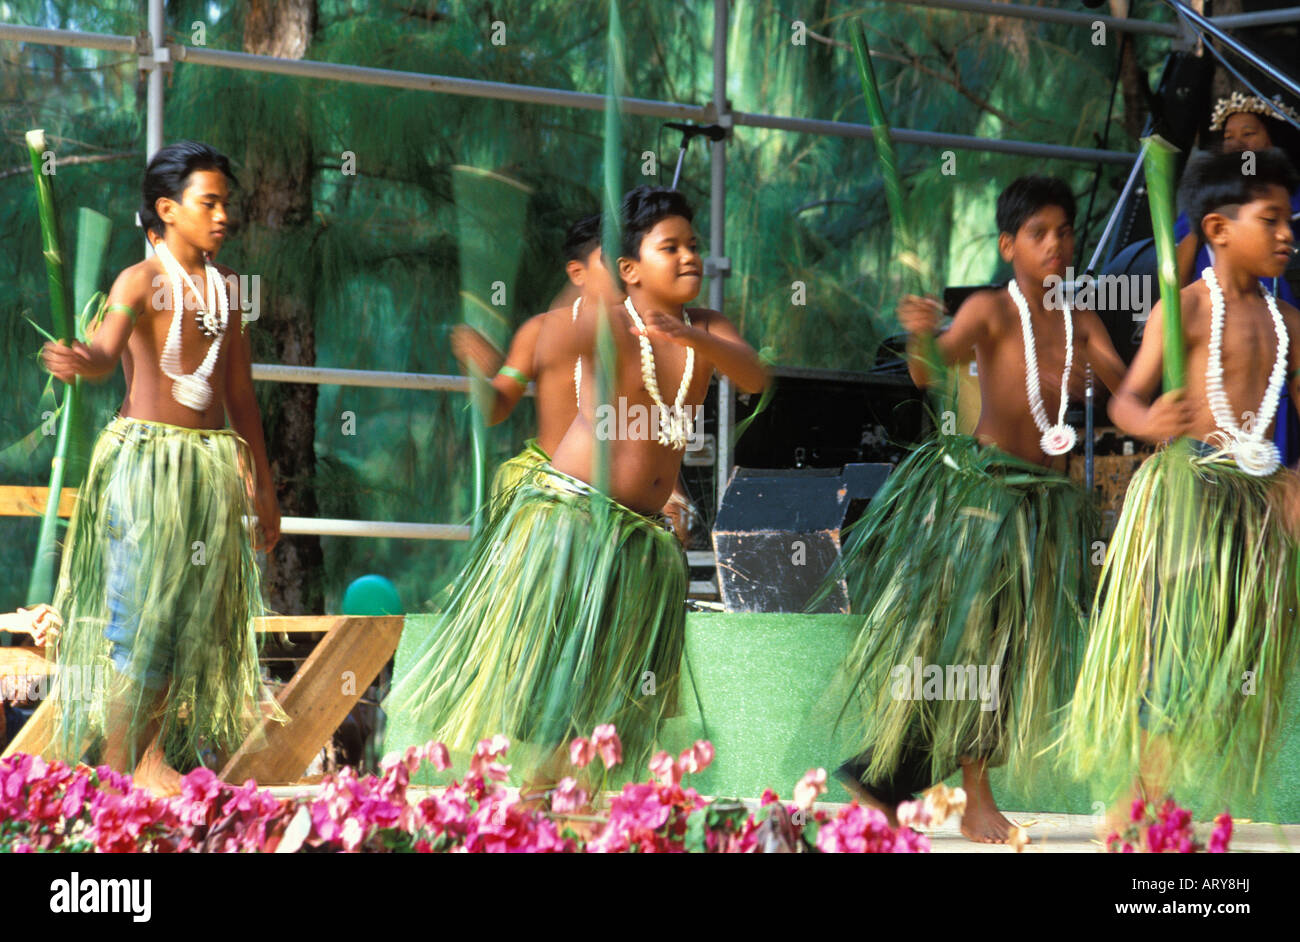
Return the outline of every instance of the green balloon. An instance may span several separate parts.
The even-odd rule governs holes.
[[[384,615],[403,615],[400,597],[393,583],[383,576],[371,574],[358,578],[348,586],[343,597],[342,610],[345,615],[379,616]]]

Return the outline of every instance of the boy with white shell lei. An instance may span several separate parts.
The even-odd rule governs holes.
[[[162,796],[179,792],[178,764],[196,766],[205,752],[237,749],[262,714],[284,717],[260,682],[252,618],[264,612],[250,523],[255,514],[266,550],[278,540],[280,517],[251,378],[251,355],[232,272],[210,261],[225,241],[232,176],[228,159],[204,143],[184,141],[159,149],[144,175],[140,216],[156,255],[123,270],[115,280],[91,342],[44,345],[45,366],[60,380],[105,379],[123,362],[127,389],[121,409],[98,438],[66,537],[55,607],[67,623],[57,646],[61,670],[103,665],[112,681],[92,697],[55,697],[59,710],[53,749],[65,761],[80,761],[88,747],[97,750],[100,760]]]
[[[511,748],[517,774],[533,783],[554,783],[556,747],[605,723],[617,726],[627,768],[645,767],[662,719],[676,711],[688,574],[680,544],[658,514],[674,488],[689,439],[691,413],[702,404],[714,369],[726,374],[745,392],[760,392],[768,382],[767,372],[733,325],[718,311],[684,308],[699,293],[703,269],[685,197],[672,190],[640,187],[624,196],[619,273],[629,297],[607,315],[615,350],[610,386],[614,413],[652,415],[651,422],[628,422],[625,436],[597,419],[594,319],[579,318],[574,325],[586,350],[574,365],[578,413],[548,463],[535,470],[477,539],[440,621],[410,658],[400,661],[386,709],[392,724],[387,751],[437,738],[455,752],[470,750],[478,740],[501,732],[524,749]],[[595,490],[593,464],[598,437],[606,440],[610,468],[607,493]]]
[[[1062,472],[1079,435],[1064,420],[1069,397],[1082,398],[1087,363],[1108,388],[1117,388],[1125,369],[1102,323],[1092,310],[1049,310],[1044,303],[1048,279],[1062,277],[1074,254],[1074,198],[1067,184],[1056,178],[1029,176],[1014,180],[997,199],[998,251],[1015,273],[1007,288],[976,292],[960,307],[947,331],[935,337],[941,305],[910,295],[899,305],[898,318],[909,334],[909,371],[919,387],[934,381],[926,361],[954,364],[976,359],[981,392],[981,414],[973,435],[939,434],[921,445],[894,471],[850,535],[834,578],[845,578],[853,611],[864,621],[843,667],[852,692],[842,715],[853,720],[858,755],[841,765],[838,776],[853,795],[893,817],[897,804],[961,768],[968,801],[961,829],[971,841],[997,843],[1011,839],[1014,826],[997,809],[988,778],[988,768],[1005,763],[1021,773],[1054,736],[1053,721],[1072,693],[1085,633],[1082,609],[1092,594],[1088,550],[1097,517],[1090,497]],[[943,690],[911,689],[915,664],[943,672],[972,666],[998,679],[985,691],[945,697]]]
[[[1186,389],[1152,401],[1160,386],[1163,357],[1163,305],[1153,310],[1131,369],[1109,408],[1119,428],[1154,443],[1166,443],[1135,474],[1103,568],[1099,606],[1069,720],[1066,743],[1077,773],[1112,796],[1126,789],[1151,802],[1179,789],[1202,811],[1221,811],[1225,802],[1257,790],[1280,720],[1287,676],[1296,661],[1300,586],[1296,542],[1296,474],[1282,466],[1271,435],[1284,382],[1300,394],[1300,312],[1263,291],[1259,280],[1282,273],[1295,247],[1288,217],[1297,174],[1279,150],[1256,152],[1253,173],[1244,173],[1242,154],[1197,155],[1188,163],[1180,191],[1182,206],[1214,251],[1214,265],[1180,293],[1182,338],[1186,351]],[[1128,798],[1116,804],[1111,818],[1127,818]]]

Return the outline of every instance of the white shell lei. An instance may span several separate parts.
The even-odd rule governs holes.
[[[1067,304],[1063,309],[1065,329],[1065,356],[1057,423],[1049,427],[1041,394],[1041,387],[1029,307],[1014,277],[1007,287],[1019,313],[1025,345],[1026,385],[1031,414],[1042,435],[1039,443],[1046,455],[1063,455],[1073,449],[1077,440],[1076,430],[1064,422],[1068,402],[1068,384],[1073,355],[1073,328],[1071,312]]]
[[[580,398],[580,392],[582,373],[582,366],[581,355],[575,359],[574,376],[575,401],[580,412],[581,409]],[[579,311],[581,300],[581,294],[575,300],[572,308],[571,317],[571,323],[576,323]]]
[[[1225,312],[1224,296],[1214,269],[1208,266],[1201,272],[1211,299],[1211,327],[1206,370],[1206,395],[1211,412],[1220,430],[1214,436],[1225,451],[1231,455],[1242,470],[1254,476],[1269,476],[1281,465],[1281,457],[1275,444],[1264,438],[1278,408],[1287,365],[1288,335],[1280,311],[1273,297],[1260,286],[1273,321],[1277,340],[1277,352],[1267,389],[1249,432],[1238,426],[1223,386],[1222,335]]]
[[[170,278],[173,315],[160,360],[160,369],[173,381],[172,396],[177,402],[198,412],[204,412],[211,404],[213,393],[209,379],[215,367],[229,317],[229,304],[223,280],[210,261],[205,260],[206,302],[203,313],[203,322],[215,336],[204,359],[193,374],[183,374],[181,362],[181,329],[184,310],[184,295],[181,287],[182,279],[201,304],[205,302],[193,281],[176,260],[164,242],[160,241],[153,248]]]
[[[685,366],[681,382],[672,406],[668,407],[662,398],[657,382],[653,350],[643,322],[629,298],[625,299],[624,305],[639,332],[642,374],[646,388],[658,409],[659,419],[658,442],[676,450],[684,450],[688,443],[690,420],[684,407],[685,399],[693,374],[695,352],[693,347],[687,347]],[[689,315],[683,307],[683,318],[686,326],[690,326]]]

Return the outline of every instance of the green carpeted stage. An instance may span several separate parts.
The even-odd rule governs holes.
[[[666,723],[661,735],[662,745],[675,753],[699,738],[709,738],[717,750],[711,768],[688,780],[702,794],[754,798],[769,786],[788,799],[804,771],[820,766],[832,772],[848,753],[843,730],[835,731],[835,720],[844,700],[835,672],[854,635],[853,616],[825,615],[692,613],[687,618],[683,703],[687,713]],[[1235,817],[1282,823],[1300,823],[1300,737],[1296,736],[1298,685],[1294,685],[1288,701],[1287,733],[1257,796],[1242,798],[1230,808]],[[1062,775],[1041,774],[1028,782],[1008,783],[1000,770],[994,770],[993,786],[1001,808],[1090,815],[1097,810],[1086,785],[1070,782]],[[396,659],[398,672],[435,622],[433,615],[408,615]],[[404,748],[421,737],[402,716],[389,716],[386,751]],[[826,801],[848,801],[847,793],[832,779]],[[1194,796],[1177,796],[1202,817],[1223,809],[1197,807]]]

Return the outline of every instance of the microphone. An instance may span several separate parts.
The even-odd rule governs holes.
[[[665,122],[664,127],[670,128],[681,131],[686,137],[697,136],[704,136],[713,141],[722,141],[726,135],[726,130],[719,125],[711,125],[699,126],[673,122]]]

